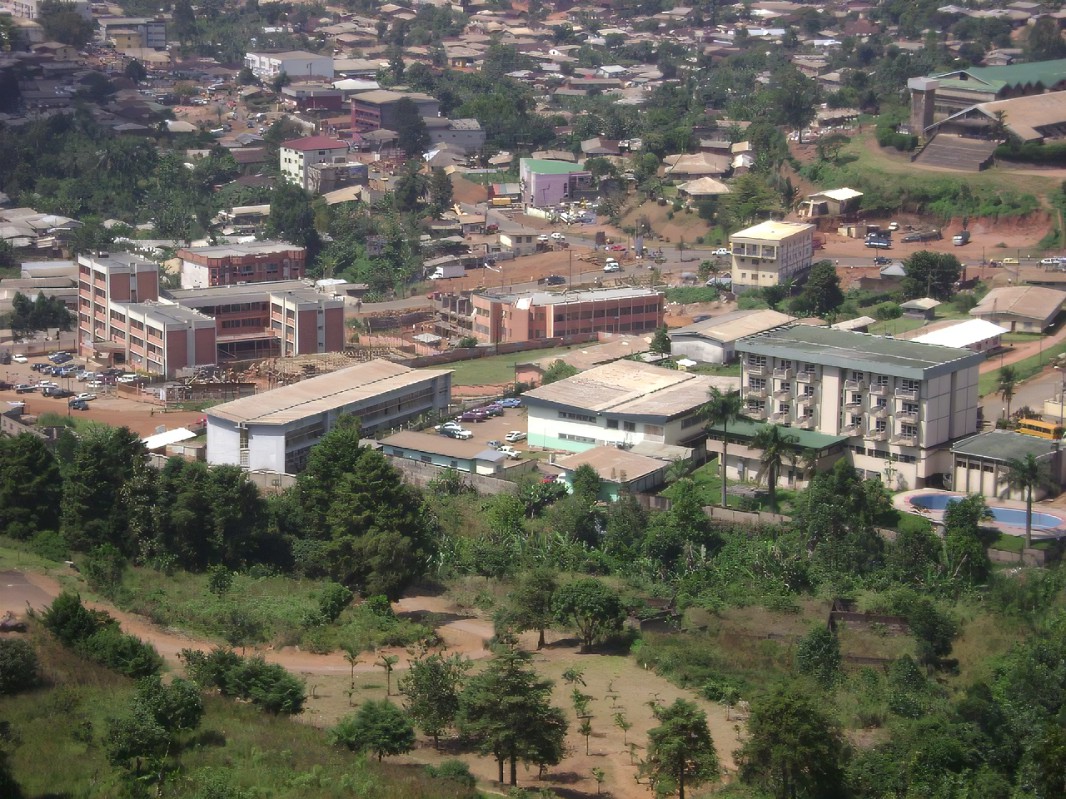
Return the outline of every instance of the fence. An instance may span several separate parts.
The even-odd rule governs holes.
[[[386,455],[388,462],[402,474],[406,482],[424,489],[434,480],[440,478],[445,472],[444,468],[404,458]],[[506,479],[464,472],[459,472],[463,481],[472,486],[479,494],[492,495],[514,491],[516,487],[514,482]],[[527,464],[511,467],[507,471],[509,475],[516,476],[515,471],[524,472],[536,468],[536,463],[530,460]]]

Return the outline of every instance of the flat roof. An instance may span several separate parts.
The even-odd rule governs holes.
[[[260,425],[283,425],[290,422],[363,402],[386,393],[418,385],[451,374],[451,370],[416,370],[384,360],[377,359],[248,397],[239,399],[207,409],[206,416],[238,423],[252,423]]]
[[[151,320],[166,324],[189,324],[199,322],[209,322],[213,328],[215,324],[213,319],[193,309],[174,304],[160,304],[152,302],[150,303],[117,303],[129,313],[138,313]]]
[[[198,435],[187,428],[182,427],[157,433],[141,439],[147,450],[153,450],[194,438]]]
[[[582,371],[598,365],[648,351],[650,345],[648,339],[637,337],[627,337],[577,349],[564,351],[532,361],[518,362],[518,366],[534,366],[538,368],[547,368],[556,361],[560,360]]]
[[[879,373],[920,380],[954,372],[983,362],[983,355],[966,350],[836,329],[793,324],[764,332],[738,341],[737,351],[862,371],[875,371]]]
[[[309,288],[308,283],[302,280],[289,280],[285,281],[271,281],[238,285],[168,290],[167,295],[177,302],[184,304],[194,303],[200,300],[215,302],[236,301],[249,301],[252,296],[261,295],[265,298],[271,294],[300,291]]]
[[[1059,441],[1044,439],[1007,430],[991,430],[960,441],[951,447],[953,454],[979,457],[1004,462],[1013,459],[1022,459],[1029,454],[1039,457],[1058,450]]]
[[[634,481],[669,467],[669,463],[658,459],[638,454],[611,446],[598,446],[586,451],[554,459],[555,465],[568,471],[573,471],[583,465],[587,465],[594,469],[602,480],[618,484]]]
[[[762,240],[781,240],[807,230],[814,230],[813,224],[768,220],[732,234],[730,240],[741,238],[750,238]]]
[[[349,147],[347,143],[341,140],[325,136],[313,136],[290,140],[282,143],[280,147],[302,152],[313,150],[343,150],[348,151]]]
[[[254,242],[183,248],[178,251],[178,255],[185,253],[213,258],[240,257],[239,256],[290,252],[296,250],[305,251],[304,247],[279,241],[264,241],[260,242]],[[249,209],[264,208],[269,212],[269,205],[240,209],[233,209],[234,216],[241,212],[250,213]]]
[[[506,456],[492,450],[487,450],[491,455],[486,454],[486,443],[469,439],[465,440],[455,439],[433,433],[410,431],[401,431],[380,440],[380,444],[412,451],[466,459],[484,460],[494,462],[505,460]]]
[[[525,169],[537,174],[565,174],[578,173],[587,171],[583,166],[570,162],[554,160],[527,158],[522,158],[520,161],[520,168]]]
[[[501,295],[486,292],[482,295],[497,301],[514,303],[520,307],[559,305],[643,297],[648,298],[663,296],[662,292],[642,287],[623,287],[617,288],[579,290],[564,290],[555,292],[543,291],[526,292]]]
[[[669,369],[636,361],[621,360],[590,369],[577,375],[525,392],[522,396],[524,401],[560,407],[574,408],[596,413],[636,417],[671,418],[683,415],[704,404],[712,387],[727,391],[739,389],[739,378],[701,375]]]
[[[670,331],[671,338],[678,336],[691,336],[724,343],[755,334],[794,321],[794,317],[770,309],[737,311],[698,322]]]
[[[848,437],[832,435],[815,431],[789,427],[782,432],[797,437],[796,448],[820,451],[840,443],[848,441]],[[764,422],[757,422],[746,419],[739,419],[728,424],[728,428],[725,432],[730,438],[735,437],[739,439],[751,439],[762,429],[770,425]],[[722,433],[724,428],[719,424],[707,426],[708,431]]]
[[[1009,332],[1008,328],[1003,327],[982,319],[972,319],[944,326],[920,336],[910,339],[917,342],[959,348],[964,348]]]

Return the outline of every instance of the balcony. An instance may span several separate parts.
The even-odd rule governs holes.
[[[798,382],[808,384],[814,382],[816,376],[815,372],[809,371],[798,372],[795,378]]]
[[[767,399],[767,390],[764,388],[754,388],[748,387],[745,391],[744,395],[746,399]]]
[[[910,400],[916,400],[919,398],[919,394],[918,390],[914,389],[897,388],[895,391],[895,397],[899,399]]]
[[[773,377],[776,379],[788,380],[794,378],[794,371],[790,368],[775,368],[773,371]]]
[[[745,409],[745,415],[749,418],[756,421],[765,421],[767,417],[767,413],[765,408],[751,407]]]
[[[892,438],[892,443],[907,446],[918,446],[917,436],[913,435],[899,435]]]
[[[877,441],[886,441],[889,436],[888,429],[882,430],[875,430],[868,432],[865,436],[866,440]]]
[[[745,363],[745,371],[750,375],[760,376],[766,374],[767,369],[765,364],[761,364]]]
[[[864,427],[860,424],[856,425],[848,425],[843,428],[843,435],[856,436],[863,435]]]
[[[789,399],[792,397],[792,393],[791,389],[776,389],[773,394],[774,398],[782,400]]]
[[[886,396],[889,392],[889,388],[887,383],[874,383],[869,386],[869,391],[872,395],[879,396]]]
[[[865,391],[867,387],[866,381],[862,380],[846,379],[844,385],[845,389],[848,390]]]
[[[857,403],[849,403],[845,404],[845,410],[854,413],[861,412],[862,408],[862,403],[861,402]]]
[[[905,411],[907,412],[900,412],[896,414],[896,419],[902,422],[911,423],[917,423],[918,419],[918,412]]]
[[[796,423],[797,428],[809,430],[813,429],[816,425],[815,417],[811,416],[801,417]]]
[[[870,410],[870,414],[873,418],[882,419],[887,418],[888,412],[888,406],[876,406]]]
[[[771,414],[770,419],[772,422],[780,424],[788,422],[790,418],[790,412],[778,412]]]

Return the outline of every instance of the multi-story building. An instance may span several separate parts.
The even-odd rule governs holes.
[[[246,54],[244,63],[260,81],[270,82],[283,73],[293,80],[318,78],[332,80],[334,76],[332,56],[320,55],[304,51],[273,52],[251,53]]]
[[[430,95],[417,92],[402,92],[380,89],[355,94],[351,99],[351,114],[352,130],[358,134],[383,129],[396,132],[397,125],[396,112],[397,104],[404,99],[412,101],[418,109],[419,116],[425,118],[439,117],[439,101]]]
[[[183,248],[176,253],[181,260],[181,287],[189,289],[271,281],[300,279],[304,277],[306,254],[306,248],[278,241],[265,241],[237,244]]]
[[[446,144],[457,147],[467,154],[475,153],[483,148],[486,138],[486,133],[476,119],[425,118],[431,143],[435,145]]]
[[[699,375],[628,360],[620,360],[526,392],[521,396],[527,408],[528,442],[531,446],[579,452],[605,445],[639,449],[647,454],[667,446],[699,447],[704,435],[705,418],[702,412],[712,386],[724,391],[736,389],[738,378]]]
[[[638,287],[561,292],[557,293],[544,291],[509,294],[475,293],[471,296],[473,320],[471,333],[480,341],[490,343],[533,340],[602,332],[609,333],[638,333],[654,331],[663,324],[664,295],[654,290]]]
[[[733,290],[739,292],[779,285],[801,276],[811,268],[813,257],[813,234],[816,226],[810,224],[775,221],[765,221],[731,235],[732,261],[731,277]]]
[[[279,281],[175,291],[160,297],[158,265],[137,256],[118,253],[78,257],[78,308],[79,350],[83,355],[100,357],[153,374],[173,376],[190,367],[210,365],[227,360],[340,351],[345,342],[343,301],[316,292],[301,280]]]
[[[314,136],[282,142],[279,150],[280,170],[284,179],[307,190],[309,183],[309,174],[311,166],[319,164],[342,164],[347,162],[349,147],[346,142],[326,136]]]
[[[579,194],[592,189],[592,173],[576,164],[563,161],[523,158],[520,161],[520,183],[523,201],[530,206],[539,207],[548,207],[573,200]]]
[[[933,476],[951,473],[951,443],[977,432],[978,369],[985,356],[967,350],[820,327],[789,325],[739,340],[735,345],[742,366],[741,385],[745,413],[749,418],[848,438],[848,456],[855,467],[868,478],[884,479],[896,490],[923,487]]]
[[[207,462],[213,465],[233,465],[251,469],[294,474],[304,469],[311,448],[345,416],[358,416],[363,433],[368,435],[398,427],[421,416],[446,412],[450,402],[451,370],[415,370],[383,360],[375,360],[213,407],[207,411]]]
[[[0,0],[0,13],[9,13],[16,18],[35,20],[39,17],[43,0]],[[67,5],[74,11],[87,20],[92,20],[91,4],[86,0],[75,0]]]
[[[113,44],[120,51],[132,49],[146,49],[165,50],[167,45],[166,20],[141,17],[101,17],[96,20],[98,24],[97,37],[100,42]]]

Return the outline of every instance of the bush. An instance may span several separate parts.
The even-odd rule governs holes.
[[[164,662],[154,647],[133,636],[122,633],[117,624],[112,621],[79,644],[77,648],[87,657],[126,676],[139,678],[157,674],[161,669]]]
[[[38,660],[34,648],[26,641],[19,639],[0,639],[0,695],[13,694],[34,687],[38,681]]]
[[[31,550],[38,556],[57,562],[65,561],[69,554],[69,547],[65,539],[60,533],[53,531],[40,531],[32,540],[30,544]]]
[[[319,598],[319,608],[323,617],[330,623],[336,621],[337,619],[352,600],[353,594],[348,588],[338,583],[331,583],[325,585]]]
[[[79,595],[65,590],[51,604],[42,617],[44,625],[64,646],[71,647],[95,633],[103,624],[103,615],[87,610],[82,604]]]
[[[246,659],[227,649],[217,648],[206,654],[193,650],[182,650],[178,657],[185,663],[188,675],[203,687],[217,687],[223,695],[247,700],[272,714],[296,715],[302,711],[306,696],[303,682],[290,674],[282,666],[266,663],[262,657]]]
[[[453,759],[443,761],[437,766],[430,765],[426,767],[427,773],[433,778],[450,780],[472,789],[476,783],[476,779],[470,770],[468,764],[460,760]]]

